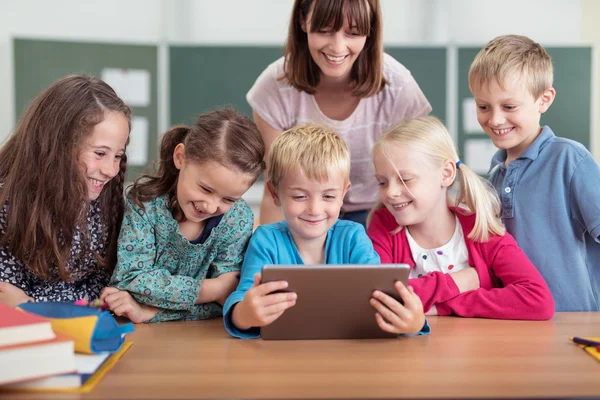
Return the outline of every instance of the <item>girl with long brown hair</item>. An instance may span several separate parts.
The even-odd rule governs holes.
[[[192,320],[211,318],[222,315],[222,305],[227,297],[236,288],[243,258],[253,228],[254,216],[249,206],[241,198],[264,170],[264,143],[254,123],[247,117],[231,109],[226,108],[200,115],[194,126],[175,126],[164,134],[161,143],[159,169],[157,174],[144,176],[137,180],[129,194],[118,249],[118,262],[113,275],[110,287],[104,290],[100,299],[117,315],[122,315],[137,323],[187,319]]]
[[[0,150],[0,296],[0,303],[13,306],[25,301],[72,301],[80,299],[95,299],[108,282],[116,260],[116,245],[123,213],[123,188],[126,166],[125,148],[129,137],[131,111],[110,86],[98,79],[83,75],[72,75],[59,79],[35,98],[21,116],[14,132]]]

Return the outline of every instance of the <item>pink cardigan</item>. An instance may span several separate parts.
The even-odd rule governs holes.
[[[493,235],[488,242],[475,242],[467,237],[473,228],[475,221],[475,215],[464,215],[461,210],[450,208],[457,216],[462,228],[468,252],[468,264],[476,269],[480,280],[480,289],[461,294],[451,275],[440,272],[433,272],[416,279],[410,279],[409,283],[423,302],[425,313],[435,304],[439,315],[456,315],[464,317],[478,317],[504,319],[544,320],[550,319],[554,313],[554,301],[547,285],[538,271],[519,247],[513,237],[508,232],[501,236]],[[392,215],[386,208],[375,211],[367,232],[382,263],[406,263],[413,269],[415,265],[404,229],[394,235],[389,233],[399,227]]]

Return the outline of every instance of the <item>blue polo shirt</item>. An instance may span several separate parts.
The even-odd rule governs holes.
[[[502,217],[508,232],[514,236],[520,246],[545,279],[553,295],[557,311],[600,311],[600,168],[586,148],[579,143],[568,139],[556,137],[550,128],[545,126],[534,142],[515,160],[505,167],[506,150],[499,150],[492,159],[489,179],[496,189],[501,201]]]

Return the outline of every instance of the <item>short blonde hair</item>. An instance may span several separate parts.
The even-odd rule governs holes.
[[[267,179],[276,189],[284,175],[291,171],[301,170],[311,180],[323,181],[329,178],[329,174],[335,171],[342,173],[347,184],[349,182],[350,166],[350,154],[344,139],[332,131],[324,127],[307,124],[294,127],[280,134],[273,143],[269,151],[268,158]]]
[[[454,143],[447,129],[441,121],[434,117],[407,119],[380,137],[374,146],[373,151],[381,151],[390,161],[389,152],[395,146],[406,147],[427,156],[436,165],[441,166],[445,161],[449,160],[456,164],[459,159]],[[476,213],[476,221],[473,229],[468,236],[472,240],[482,242],[488,241],[491,234],[502,235],[506,232],[500,217],[500,203],[495,190],[489,182],[484,180],[462,162],[457,169],[457,176],[460,182],[459,192],[454,200],[448,194],[448,205],[458,207],[462,210],[465,215]],[[371,212],[369,220],[375,210],[383,208],[383,204],[379,202]],[[402,227],[393,232],[398,232]]]
[[[469,84],[471,91],[495,80],[504,89],[507,77],[517,73],[520,78],[524,78],[524,83],[535,99],[539,98],[545,91],[553,86],[553,69],[551,57],[542,46],[527,37],[518,35],[503,35],[495,38],[479,51],[472,64],[469,71]]]

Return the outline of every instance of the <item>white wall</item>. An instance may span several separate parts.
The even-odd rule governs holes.
[[[0,0],[0,89],[0,140],[9,135],[14,126],[14,104],[13,59],[11,43],[11,37],[15,36],[26,37],[105,41],[141,43],[154,43],[159,39],[161,23],[160,0],[105,0],[99,1],[65,0]]]
[[[167,40],[178,43],[251,44],[283,44],[293,0],[105,0],[101,2],[80,0],[0,0],[0,104],[0,140],[9,134],[14,125],[14,106],[11,36],[136,43],[156,43]],[[599,19],[598,0],[438,0],[381,0],[384,19],[384,40],[386,44],[429,44],[464,43],[481,45],[499,34],[512,33],[525,34],[544,44],[579,43],[582,39],[582,4],[586,5],[588,25]]]
[[[180,5],[181,11],[193,16],[194,22],[183,23],[176,30],[172,31],[171,39],[177,42],[188,43],[265,45],[283,45],[287,33],[289,20],[294,0],[222,0],[218,2],[211,0],[193,0],[184,5]],[[382,9],[384,14],[384,36],[390,44],[409,43],[424,43],[428,42],[430,27],[420,22],[426,19],[426,13],[433,8],[434,0],[381,0]],[[235,10],[235,14],[231,14],[231,10]]]
[[[543,44],[578,43],[581,39],[581,22],[582,18],[581,1],[563,0],[504,0],[500,1],[488,0],[452,0],[446,1],[447,5],[448,40],[460,43],[481,43],[486,42],[496,36],[509,33],[525,35]]]
[[[581,38],[581,0],[504,0],[500,2],[493,0],[380,0],[384,18],[384,39],[386,44],[409,44],[484,43],[501,34],[512,33],[527,35],[539,41],[551,43],[577,43]],[[188,1],[178,2],[181,12],[192,17],[186,21],[180,20],[176,30],[171,31],[170,37],[177,42],[223,44],[282,44],[285,39],[293,0],[194,0]]]
[[[287,32],[289,17],[293,4],[293,0],[195,0],[190,2],[190,15],[194,15],[194,22],[190,27],[190,34],[186,41],[200,43],[257,45],[279,45],[284,43]]]

